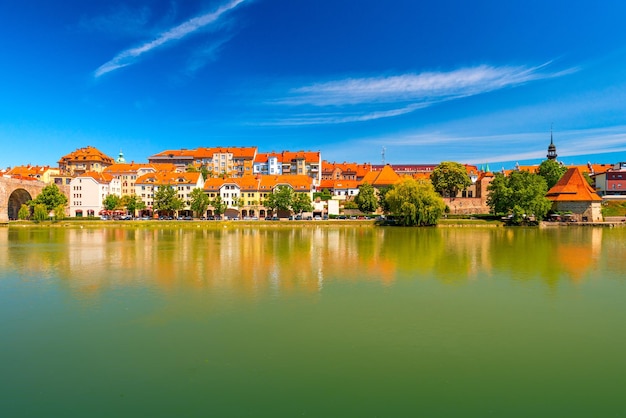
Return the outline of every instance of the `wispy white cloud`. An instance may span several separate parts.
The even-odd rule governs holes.
[[[138,58],[147,53],[164,45],[174,41],[180,40],[216,22],[226,13],[248,0],[232,0],[214,11],[194,17],[160,34],[153,40],[145,43],[139,46],[122,51],[112,59],[101,66],[94,72],[94,77],[98,78],[103,75],[124,67],[134,64]]]
[[[356,140],[349,144],[350,149],[378,150],[384,145],[388,150],[389,156],[396,155],[396,163],[405,162],[406,158],[419,160],[419,156],[424,149],[428,149],[429,161],[453,160],[466,163],[503,162],[510,162],[545,159],[550,138],[549,132],[525,132],[497,135],[459,135],[443,131],[423,131],[401,135],[371,137]],[[569,159],[587,155],[619,153],[626,152],[626,126],[612,126],[604,128],[600,128],[559,131],[555,141],[560,160],[567,163]]]
[[[358,113],[319,113],[301,114],[284,119],[280,119],[261,122],[257,125],[264,126],[298,126],[328,124],[337,124],[355,122],[361,122],[378,119],[398,116],[412,112],[420,108],[430,105],[426,103],[417,103],[398,108],[394,108],[386,110],[380,110]]]
[[[559,71],[545,71],[551,62],[536,67],[509,66],[497,67],[484,65],[445,72],[426,72],[377,77],[352,78],[316,83],[291,89],[286,96],[276,101],[276,104],[292,106],[334,107],[342,109],[331,117],[317,117],[312,113],[305,118],[299,117],[287,118],[276,124],[290,125],[342,123],[371,120],[401,115],[441,102],[458,99],[516,86],[538,80],[559,77],[576,72],[576,68]]]

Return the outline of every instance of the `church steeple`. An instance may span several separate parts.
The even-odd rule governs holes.
[[[549,160],[556,160],[557,156],[556,150],[556,146],[555,146],[553,141],[553,137],[552,126],[551,129],[551,140],[550,144],[548,148],[548,152],[547,157]]]
[[[122,150],[120,148],[120,152],[118,158],[114,161],[117,163],[125,163],[126,161],[123,154]]]

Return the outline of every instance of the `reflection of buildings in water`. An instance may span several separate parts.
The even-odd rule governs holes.
[[[578,228],[574,231],[568,231],[568,240],[560,242],[556,249],[556,260],[562,272],[566,273],[568,277],[574,282],[581,282],[597,265],[601,250],[603,228]],[[572,238],[572,232],[576,233]]]
[[[9,242],[8,235],[8,228],[0,228],[0,266],[6,266],[10,265],[9,262],[9,252],[7,251]]]
[[[104,289],[120,287],[152,287],[165,291],[188,289],[211,289],[222,294],[235,293],[253,296],[264,293],[279,294],[298,292],[314,293],[337,281],[371,281],[389,285],[400,277],[436,279],[448,283],[461,283],[487,277],[497,270],[519,269],[521,273],[529,272],[529,278],[543,275],[557,280],[561,271],[574,280],[581,280],[597,265],[603,246],[601,228],[583,228],[578,232],[552,233],[552,240],[540,239],[541,231],[521,232],[500,229],[443,228],[431,229],[328,227],[311,226],[299,228],[135,228],[131,227],[80,229],[76,228],[12,231],[13,241],[27,243],[28,250],[11,247],[11,238],[8,231],[0,231],[0,246],[10,249],[0,253],[0,262],[13,264],[33,275],[63,277],[62,284],[73,291],[93,295]],[[505,260],[513,252],[525,256]],[[528,265],[531,259],[536,265]]]

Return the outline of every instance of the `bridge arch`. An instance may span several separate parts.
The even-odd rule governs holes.
[[[29,192],[24,189],[20,188],[21,189],[15,189],[10,195],[7,202],[8,210],[8,216],[9,220],[14,220],[18,219],[18,214],[22,204],[25,204],[32,200],[32,197]]]
[[[5,222],[13,219],[17,219],[19,210],[21,205],[35,198],[41,193],[45,183],[33,180],[26,180],[0,177],[0,222]]]

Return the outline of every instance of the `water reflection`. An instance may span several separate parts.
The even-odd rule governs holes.
[[[260,293],[319,292],[328,281],[376,282],[389,286],[400,280],[438,280],[444,283],[457,285],[483,279],[507,279],[525,281],[541,281],[552,286],[565,279],[579,284],[599,275],[602,269],[619,271],[620,260],[625,256],[624,229],[580,228],[533,229],[513,228],[432,228],[428,229],[323,227],[287,228],[250,228],[162,228],[13,228],[0,230],[0,264],[6,270],[15,272],[24,280],[58,277],[74,291],[88,294],[115,287],[155,287],[165,291],[180,288],[203,288],[254,295]]]

